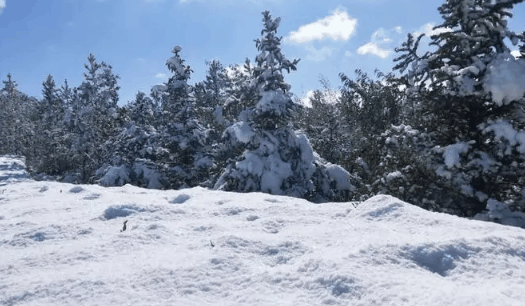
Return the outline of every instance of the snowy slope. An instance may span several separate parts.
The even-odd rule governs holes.
[[[197,188],[178,191],[146,190],[127,185],[120,188],[29,181],[6,181],[5,176],[0,183],[0,305],[324,305],[459,305],[522,305],[525,288],[525,230],[429,212],[389,196],[377,196],[355,207],[350,203],[312,204],[300,199],[256,193],[242,194],[213,191]],[[128,220],[126,231],[121,232],[123,220]]]

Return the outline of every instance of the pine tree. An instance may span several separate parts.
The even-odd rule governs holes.
[[[153,91],[154,98],[161,101],[162,117],[161,127],[162,139],[161,147],[169,151],[167,158],[163,161],[168,170],[165,175],[169,180],[168,188],[194,187],[206,181],[208,177],[208,172],[213,165],[210,155],[210,145],[206,130],[201,124],[195,114],[195,99],[192,95],[193,87],[188,84],[192,71],[179,54],[183,48],[176,46],[171,53],[175,55],[168,59],[166,64],[172,75],[166,84],[154,86]]]
[[[36,99],[25,94],[20,91],[16,82],[12,78],[11,74],[7,74],[7,81],[3,81],[4,86],[0,91],[0,153],[5,154],[14,154],[28,156],[34,153],[32,145],[35,131],[34,125],[36,118],[37,103]]]
[[[165,170],[162,161],[169,158],[168,150],[159,146],[162,142],[161,135],[158,130],[158,124],[157,119],[160,114],[160,110],[153,100],[142,92],[138,92],[134,100],[124,108],[127,115],[122,115],[125,119],[119,132],[106,143],[103,149],[105,157],[105,162],[102,167],[97,170],[97,177],[100,184],[106,186],[120,186],[127,183],[146,188],[162,189],[168,186],[167,179],[162,175]]]
[[[422,36],[415,39],[411,35],[398,51],[402,52],[395,69],[405,73],[403,79],[410,99],[415,102],[420,130],[430,137],[431,145],[418,154],[423,157],[443,182],[437,184],[427,181],[436,194],[431,201],[443,210],[466,216],[472,216],[484,210],[489,199],[515,203],[522,196],[515,190],[523,188],[523,182],[505,169],[515,162],[519,165],[524,156],[514,145],[513,154],[499,154],[502,143],[494,129],[493,122],[506,122],[517,133],[524,125],[513,118],[523,102],[523,93],[512,96],[501,82],[501,69],[513,72],[523,68],[510,55],[504,39],[517,40],[518,35],[507,28],[507,19],[512,17],[511,8],[524,0],[493,1],[483,0],[448,0],[438,9],[445,22],[435,28],[442,30],[431,38],[431,43],[438,50],[419,56],[417,50]],[[442,189],[455,189],[455,196],[444,197]],[[522,173],[521,167],[516,167],[514,171]],[[423,176],[412,179],[423,181]]]
[[[254,68],[248,58],[243,65],[232,65],[228,68],[230,81],[229,88],[226,90],[227,96],[223,110],[223,114],[227,121],[228,126],[238,121],[239,121],[239,116],[245,111],[255,106],[259,99],[257,89],[252,83]]]
[[[227,90],[230,86],[230,82],[226,69],[219,60],[213,60],[211,61],[206,61],[206,65],[209,67],[204,81],[200,82],[195,85],[196,113],[197,117],[203,126],[210,130],[211,135],[210,136],[214,142],[218,142],[226,125],[228,124],[223,115],[223,109],[227,96]]]
[[[43,83],[43,87],[42,91],[43,97],[39,104],[38,111],[37,129],[36,129],[34,145],[36,154],[27,161],[35,172],[56,175],[60,174],[66,170],[66,157],[62,154],[66,148],[65,143],[65,136],[66,132],[64,122],[65,104],[61,99],[55,82],[52,76],[48,75]]]
[[[69,163],[78,165],[80,169],[80,180],[83,182],[93,182],[95,178],[95,171],[105,162],[103,154],[102,146],[109,138],[117,133],[119,124],[118,118],[119,114],[118,104],[118,82],[119,76],[114,74],[111,66],[104,62],[98,63],[94,55],[90,54],[88,57],[88,63],[83,66],[88,71],[84,73],[84,80],[80,86],[73,91],[72,100],[66,112],[66,121],[70,122],[69,129],[72,135],[67,137],[72,140]]]
[[[296,107],[291,99],[290,86],[284,80],[283,71],[295,70],[299,60],[289,61],[282,53],[280,47],[281,38],[276,36],[280,18],[272,19],[269,11],[264,11],[263,16],[263,25],[262,38],[255,41],[259,53],[256,58],[257,65],[253,72],[253,82],[259,98],[257,104],[240,116],[241,120],[227,129],[224,136],[224,146],[229,150],[240,147],[244,149],[241,155],[232,158],[228,163],[225,170],[215,185],[216,189],[244,192],[262,191],[267,193],[300,197],[315,201],[339,200],[348,199],[353,188],[350,175],[339,166],[327,164],[314,153],[306,135],[296,135],[291,124],[293,112]]]

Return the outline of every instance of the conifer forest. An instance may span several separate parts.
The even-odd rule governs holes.
[[[315,203],[330,202],[363,201],[377,194],[388,194],[428,210],[469,217],[481,214],[493,221],[509,213],[525,213],[525,34],[511,31],[507,26],[513,7],[525,0],[489,1],[447,0],[438,9],[443,21],[430,39],[430,51],[421,52],[420,43],[424,35],[409,35],[396,49],[394,70],[370,75],[360,71],[340,71],[337,89],[321,78],[321,86],[306,104],[294,94],[286,80],[287,73],[301,74],[301,60],[286,57],[278,30],[281,19],[266,11],[262,12],[262,31],[254,43],[259,55],[241,64],[226,65],[218,60],[207,61],[206,79],[190,81],[193,71],[184,61],[184,45],[166,51],[166,67],[170,73],[168,81],[152,87],[150,92],[138,92],[132,101],[119,101],[119,77],[110,65],[90,54],[84,66],[84,78],[81,84],[69,84],[67,80],[56,80],[49,74],[42,84],[42,98],[31,97],[18,89],[15,70],[5,77],[0,88],[0,153],[23,156],[31,174],[35,179],[107,186],[133,185],[146,188],[175,189],[200,187],[235,192],[259,192],[303,198]],[[510,55],[510,45],[518,46],[521,56]]]

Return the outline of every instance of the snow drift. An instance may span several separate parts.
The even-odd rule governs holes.
[[[356,203],[335,203],[313,204],[301,199],[257,193],[241,194],[195,188],[176,191],[142,189],[128,185],[110,188],[92,185],[76,186],[62,183],[26,181],[8,182],[0,185],[0,305],[364,305],[459,305],[523,305],[522,294],[525,289],[525,233],[523,229],[429,212],[389,196],[376,196],[356,207]],[[128,220],[126,231],[120,232],[123,220]]]

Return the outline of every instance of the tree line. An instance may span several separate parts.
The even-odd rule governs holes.
[[[137,92],[135,99],[122,107],[118,105],[118,76],[113,73],[111,66],[90,55],[85,66],[84,81],[77,87],[70,87],[66,80],[59,88],[50,74],[43,83],[42,99],[33,98],[19,91],[16,83],[9,74],[0,93],[0,154],[23,154],[32,173],[37,177],[77,183],[97,183],[107,186],[130,184],[149,188],[176,189],[198,186],[240,192],[260,191],[304,198],[315,202],[361,200],[377,194],[389,194],[429,210],[471,217],[483,212],[488,219],[496,220],[507,212],[525,212],[525,35],[510,30],[507,25],[515,5],[524,0],[487,1],[449,0],[437,9],[444,20],[430,38],[431,51],[422,52],[419,47],[424,35],[408,35],[406,41],[398,48],[393,71],[387,74],[377,71],[371,76],[359,70],[352,76],[340,73],[341,87],[333,90],[327,80],[321,79],[322,88],[313,93],[307,106],[294,96],[284,78],[285,73],[300,67],[299,60],[288,60],[281,51],[277,30],[280,19],[273,19],[269,12],[263,12],[263,32],[255,44],[259,52],[253,63],[247,59],[243,65],[226,66],[216,60],[206,62],[208,68],[205,79],[192,85],[188,83],[193,71],[183,60],[181,47],[176,46],[166,64],[172,75],[166,83],[153,86],[150,93]],[[511,55],[508,42],[519,47],[520,56]]]

